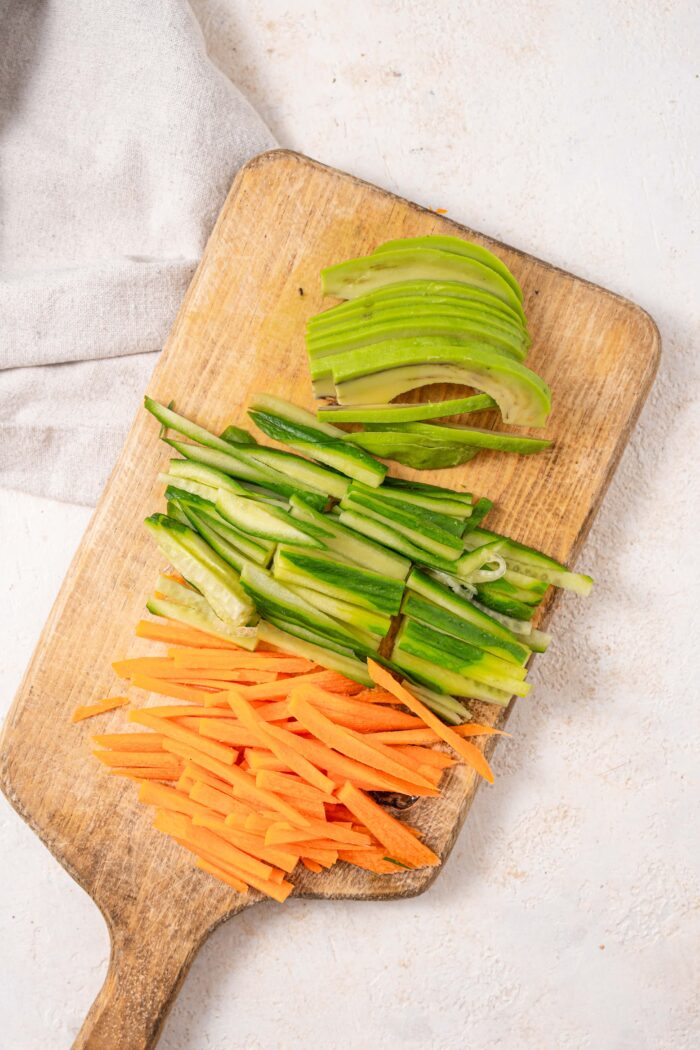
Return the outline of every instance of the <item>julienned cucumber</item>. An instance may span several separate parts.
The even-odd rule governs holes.
[[[341,498],[349,484],[349,480],[334,471],[289,452],[261,446],[257,446],[250,454],[253,461],[276,473],[294,479],[298,491],[321,492],[334,498]]]
[[[477,608],[469,601],[433,579],[424,572],[414,569],[410,574],[407,581],[407,588],[448,611],[452,614],[506,644],[505,648],[509,649],[520,662],[524,662],[529,654],[524,653],[522,645],[509,629],[487,614]],[[506,657],[502,651],[496,654]]]
[[[252,499],[243,498],[220,490],[215,509],[225,520],[241,531],[255,537],[308,547],[323,548],[324,544],[314,535],[313,528],[294,519],[288,512],[276,507],[265,506]]]
[[[462,536],[457,536],[430,521],[427,512],[425,517],[411,510],[408,506],[395,503],[388,507],[381,499],[375,499],[361,491],[355,491],[351,489],[341,502],[340,506],[344,510],[370,514],[383,520],[387,525],[407,538],[413,546],[448,562],[456,560],[463,550]]]
[[[330,670],[335,670],[353,680],[367,686],[374,684],[367,671],[366,664],[352,656],[336,653],[318,645],[310,643],[296,637],[262,619],[258,627],[258,636],[259,640],[277,647],[282,651],[307,658]]]
[[[550,584],[585,596],[589,594],[594,583],[590,576],[571,572],[562,564],[534,549],[490,531],[480,529],[472,531],[465,543],[469,550],[495,539],[503,541],[500,551],[510,568]]]
[[[444,513],[443,509],[434,501],[429,505],[424,505],[430,501],[413,501],[404,493],[382,487],[378,490],[371,489],[353,481],[348,494],[348,498],[366,497],[375,503],[383,504],[386,512],[392,514],[397,510],[411,519],[417,524],[425,522],[429,530],[436,527],[441,533],[446,532],[459,540],[463,532],[465,518],[471,515],[471,508],[460,505],[460,512],[457,516]]]
[[[360,607],[353,603],[297,584],[288,584],[289,588],[310,604],[334,617],[342,623],[349,624],[371,635],[376,635],[380,638],[386,636],[391,627],[391,617]]]
[[[253,651],[257,645],[257,633],[255,629],[250,633],[242,633],[246,628],[236,630],[228,627],[209,607],[208,611],[200,611],[192,604],[184,604],[171,600],[158,598],[154,596],[147,601],[146,607],[153,615],[182,623],[188,626],[234,643],[246,650]]]
[[[211,549],[207,543],[191,529],[162,514],[156,514],[146,519],[146,525],[161,550],[185,579],[194,584],[207,600],[216,614],[230,627],[243,626],[249,622],[255,611],[240,585],[239,577],[223,559]]]
[[[222,471],[188,459],[170,459],[168,470],[169,476],[187,480],[216,489],[221,489],[242,495],[247,495],[247,490],[227,474]]]
[[[439,692],[456,696],[469,697],[502,706],[507,706],[511,698],[511,694],[476,681],[468,677],[456,673],[404,651],[399,643],[395,648],[392,657],[394,663],[413,679]]]
[[[517,666],[523,666],[531,654],[529,648],[515,639],[511,641],[504,638],[499,638],[461,616],[411,591],[407,591],[402,607],[404,613],[414,619],[435,627]]]
[[[399,552],[412,561],[443,571],[450,572],[455,563],[439,557],[413,544],[407,537],[387,523],[385,518],[366,509],[359,513],[354,510],[341,510],[339,520],[342,525],[394,550]]]
[[[335,559],[327,553],[315,552],[280,546],[275,553],[273,571],[276,578],[291,584],[296,584],[355,603],[361,607],[389,616],[397,614],[400,609],[404,586],[401,581]]]
[[[357,406],[323,405],[318,408],[316,413],[318,420],[325,423],[336,422],[382,423],[411,422],[493,409],[497,407],[495,400],[484,394],[432,403],[372,405]],[[341,432],[346,438],[347,432]]]

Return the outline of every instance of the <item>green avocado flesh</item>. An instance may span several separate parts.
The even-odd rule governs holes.
[[[450,382],[473,387],[490,395],[498,404],[504,423],[536,427],[545,425],[551,406],[550,390],[542,379],[519,362],[490,348],[466,346],[449,340],[432,340],[412,339],[392,341],[339,354],[332,358],[332,377],[338,401],[342,404],[370,404],[391,399],[413,388],[439,382]]]
[[[323,293],[350,300],[377,288],[412,279],[460,281],[466,282],[491,293],[514,308],[518,316],[524,321],[524,316],[519,298],[510,285],[494,270],[480,262],[459,254],[427,248],[401,248],[341,263],[323,270],[321,274]]]
[[[371,433],[391,433],[408,436],[413,434],[416,439],[424,439],[433,444],[464,445],[480,448],[515,452],[523,454],[537,453],[551,446],[550,440],[501,433],[480,428],[460,427],[453,427],[441,425],[416,423],[407,423],[402,425],[398,431],[389,431],[390,424],[371,424],[383,428]],[[347,434],[345,440],[358,444],[364,448],[363,442],[357,439],[366,437],[366,432],[359,434]]]
[[[479,245],[452,236],[430,235],[387,241],[375,250],[374,254],[406,248],[423,249],[423,248],[434,249],[455,253],[475,260],[489,267],[498,273],[510,286],[521,303],[523,299],[522,289],[506,265],[493,253]]]
[[[307,326],[306,339],[309,347],[327,339],[333,335],[363,328],[369,324],[405,322],[415,322],[427,316],[437,315],[450,318],[476,320],[496,326],[502,327],[519,336],[529,345],[530,340],[528,331],[521,321],[500,301],[491,296],[492,304],[485,304],[479,301],[428,297],[403,297],[379,302],[370,306],[362,306],[362,300],[350,301],[342,305],[353,307],[352,312],[347,312],[334,319],[331,311],[311,319]],[[325,316],[328,320],[322,321]]]
[[[360,326],[352,325],[345,327],[342,331],[336,330],[323,340],[310,340],[307,345],[310,358],[314,361],[323,360],[334,354],[355,348],[389,340],[417,337],[445,337],[467,343],[473,342],[481,344],[491,345],[521,361],[526,357],[527,345],[523,333],[492,323],[479,317],[454,317],[435,315],[427,315],[422,318],[375,323]]]
[[[497,407],[496,402],[487,395],[474,395],[474,396],[431,403],[423,403],[376,405],[371,405],[356,407],[348,407],[337,405],[327,405],[319,407],[316,414],[320,420],[328,422],[332,420],[339,422],[385,423],[389,424],[419,421],[426,419],[443,417],[493,409]]]
[[[434,444],[421,437],[391,432],[366,432],[348,435],[348,439],[374,456],[392,460],[417,469],[434,469],[458,466],[470,461],[478,454],[478,449],[463,445]]]
[[[337,304],[312,318],[308,324],[313,327],[338,324],[358,314],[376,309],[410,308],[412,304],[445,305],[451,308],[471,308],[477,306],[496,312],[522,326],[524,322],[518,309],[482,288],[460,281],[437,281],[414,279],[380,287],[355,298]]]

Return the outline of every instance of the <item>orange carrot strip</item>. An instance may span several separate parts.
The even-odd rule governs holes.
[[[246,874],[245,877],[249,885],[280,903],[284,903],[294,888],[291,883],[284,881],[277,884],[270,881],[254,878]],[[197,860],[197,866],[221,881],[236,887],[235,883],[240,882],[237,875],[232,873],[236,868],[222,868],[203,860]]]
[[[392,705],[396,703],[396,698],[390,693],[384,689],[374,686],[372,687],[365,687],[355,695],[354,699],[363,702],[385,704]]]
[[[234,795],[255,806],[277,811],[296,826],[306,827],[310,821],[298,811],[299,810],[270,792],[257,787],[254,778],[236,766],[229,766],[201,752],[196,757],[196,764],[213,773],[232,787]],[[182,753],[188,749],[172,740],[171,745],[174,750],[181,747]]]
[[[116,674],[123,678],[130,679],[137,675],[144,675],[148,677],[177,677],[179,672],[172,659],[164,657],[155,657],[146,656],[112,662],[112,667]]]
[[[290,767],[285,763],[279,760],[273,753],[261,749],[247,747],[244,753],[251,769],[256,772],[260,770],[271,770],[279,772],[291,772]]]
[[[252,748],[259,744],[259,735],[232,720],[230,722],[219,719],[200,718],[199,723],[199,731],[202,736],[238,747]]]
[[[103,713],[106,713],[129,703],[128,697],[113,697],[107,698],[90,705],[79,706],[74,709],[70,719],[71,723],[76,723],[85,719],[90,718]]]
[[[93,742],[102,747],[122,751],[162,751],[162,736],[154,733],[134,733],[124,732],[111,734],[97,734],[92,737]]]
[[[136,637],[173,644],[178,644],[196,647],[203,647],[237,649],[236,644],[195,629],[171,622],[166,622],[141,620],[137,623],[135,631]]]
[[[181,773],[182,766],[174,765],[170,767],[110,767],[109,772],[113,775],[118,775],[137,781],[146,780],[177,781]]]
[[[422,766],[431,766],[440,770],[448,768],[455,764],[455,759],[443,752],[435,750],[431,748],[411,745],[395,745],[395,749],[416,759]]]
[[[131,681],[132,686],[146,691],[192,702],[198,704],[205,704],[208,699],[215,695],[208,690],[183,686],[166,679],[159,679],[137,674]]]
[[[272,870],[272,866],[250,856],[207,828],[195,826],[190,818],[182,814],[162,810],[158,810],[153,824],[155,828],[178,839],[182,839],[202,848],[221,859],[226,864],[260,878],[269,879]]]
[[[315,765],[326,771],[335,784],[339,785],[348,780],[370,790],[383,790],[413,795],[437,797],[438,793],[432,788],[420,788],[403,780],[389,775],[339,753],[317,740],[291,733],[287,739],[291,746],[295,747],[302,755]]]
[[[289,873],[293,871],[296,866],[298,858],[294,853],[267,847],[263,837],[233,828],[225,823],[215,815],[201,813],[193,817],[193,824],[197,827],[203,827],[213,831],[221,837],[246,853]]]
[[[430,849],[405,830],[402,824],[388,813],[366,794],[347,782],[339,791],[339,798],[355,816],[385,848],[389,857],[411,867],[433,866],[440,863],[440,858]]]
[[[227,703],[225,708],[219,709],[204,705],[183,703],[177,705],[149,706],[143,709],[155,717],[164,718],[205,717],[209,719],[216,718],[223,718],[233,721],[234,717]]]
[[[316,737],[328,746],[351,758],[411,783],[415,783],[422,787],[432,787],[427,781],[417,773],[406,768],[404,761],[398,761],[392,756],[388,757],[378,749],[384,745],[371,745],[360,739],[359,735],[333,723],[320,711],[304,699],[303,695],[295,691],[290,695],[289,705],[291,713]]]
[[[247,893],[249,885],[230,873],[225,869],[212,863],[203,854],[196,857],[195,863],[198,868],[211,875],[220,881],[230,886],[239,893]]]
[[[313,873],[320,873],[324,870],[322,865],[315,861],[307,857],[302,857],[301,860],[302,864],[310,871]]]
[[[229,747],[208,739],[172,720],[158,718],[153,716],[145,709],[137,709],[130,712],[130,721],[145,725],[160,732],[163,736],[195,748],[198,752],[203,752],[226,764],[231,765],[237,760],[238,752]]]
[[[141,785],[139,791],[138,800],[147,805],[151,805],[164,810],[170,810],[192,817],[198,814],[209,812],[208,808],[195,802],[186,794],[171,787],[155,783],[148,782]]]
[[[311,821],[309,827],[304,829],[292,828],[281,822],[270,826],[265,834],[266,844],[274,845],[285,843],[309,841],[320,838],[327,838],[349,845],[371,845],[370,835],[356,832],[344,826],[325,821]]]
[[[422,728],[420,719],[396,708],[376,703],[366,703],[358,700],[354,697],[350,698],[331,693],[312,685],[303,685],[298,687],[305,699],[315,706],[321,707],[330,719],[338,724],[345,725],[344,717],[349,718],[352,727],[368,732],[374,731]],[[365,724],[368,729],[362,729]],[[355,726],[355,722],[361,723]]]
[[[194,759],[189,759],[185,761],[184,770],[184,774],[192,779],[193,781],[208,784],[218,790],[227,794],[232,797],[232,790],[230,784],[203,767]]]
[[[142,767],[155,768],[172,768],[174,764],[172,755],[161,752],[152,752],[120,751],[108,750],[100,751],[94,750],[93,755],[103,764],[111,767],[134,768]]]
[[[269,770],[259,770],[256,775],[256,782],[259,786],[289,797],[297,798],[304,801],[334,804],[336,800],[332,794],[321,791],[297,777]]]
[[[463,758],[465,762],[490,783],[494,781],[492,770],[481,751],[473,744],[457,735],[452,728],[443,723],[401,684],[396,681],[385,669],[369,658],[367,664],[370,675],[375,682],[389,691],[401,702],[416,714]]]
[[[258,734],[261,744],[287,765],[304,780],[326,794],[331,794],[334,788],[333,782],[299,753],[288,740],[289,734],[285,731],[264,723],[256,709],[235,690],[230,690],[227,696],[231,708],[245,726]]]
[[[372,852],[366,851],[338,850],[338,859],[344,861],[358,867],[372,872],[378,874],[395,874],[399,873],[403,870],[401,866],[390,862],[384,858],[383,851]]]
[[[232,652],[215,649],[209,650],[203,649],[199,650],[170,648],[167,655],[173,660],[176,667],[189,669],[204,668],[208,670],[216,668],[223,669],[231,669],[246,668],[296,674],[317,669],[317,665],[306,659],[299,657],[266,653],[240,651]]]
[[[244,820],[251,812],[247,806],[219,789],[200,781],[194,781],[189,791],[189,796],[192,800],[225,817],[232,814],[237,814]]]
[[[319,802],[313,802],[295,797],[282,794],[278,794],[279,798],[295,808],[303,815],[312,819],[321,821],[325,820],[325,808],[323,803]]]
[[[322,670],[292,677],[280,679],[268,686],[252,686],[242,691],[247,700],[271,700],[286,697],[295,685],[302,682],[306,682],[317,685],[331,692],[349,694],[359,691],[362,686],[340,674],[332,671]]]
[[[427,728],[399,731],[378,732],[370,734],[372,738],[386,744],[400,744],[423,745],[442,742],[442,737],[432,729]],[[512,735],[490,726],[473,723],[465,723],[461,725],[451,727],[458,736],[465,737],[483,735],[498,735],[509,736]]]

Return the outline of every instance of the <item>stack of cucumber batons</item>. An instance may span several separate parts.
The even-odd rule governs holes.
[[[335,399],[335,403],[320,407],[318,417],[326,422],[363,423],[363,431],[345,435],[345,439],[374,454],[420,468],[450,467],[470,460],[482,448],[523,453],[541,452],[551,443],[545,439],[462,426],[432,424],[425,421],[498,408],[505,423],[531,427],[543,427],[552,405],[547,383],[523,364],[531,342],[523,309],[523,293],[517,281],[502,261],[479,245],[448,236],[426,236],[386,242],[371,255],[334,265],[322,271],[323,293],[347,300],[310,319],[305,340],[315,396]],[[470,386],[483,393],[435,403],[389,404],[391,399],[410,390],[441,382]]]
[[[458,698],[471,698],[502,705],[529,692],[525,664],[533,651],[543,651],[550,640],[530,622],[550,584],[587,595],[593,582],[541,553],[481,527],[491,502],[465,493],[387,476],[387,467],[342,437],[342,432],[282,399],[260,395],[249,408],[250,417],[264,433],[307,457],[259,444],[249,431],[230,426],[219,436],[147,397],[146,408],[162,423],[162,439],[180,455],[159,478],[166,484],[167,514],[154,514],[145,522],[162,552],[191,587],[162,576],[148,607],[152,613],[189,624],[253,650],[260,641],[303,656],[371,686],[365,661],[369,654],[414,683],[417,694],[444,720],[457,723],[469,715]],[[189,440],[167,436],[171,430]]]

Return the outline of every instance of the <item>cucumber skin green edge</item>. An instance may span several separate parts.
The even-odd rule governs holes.
[[[424,419],[439,418],[474,412],[497,409],[497,403],[489,395],[481,394],[463,398],[452,399],[434,403],[371,405],[358,407],[334,405],[318,407],[316,414],[321,422],[342,422],[375,423],[416,422]],[[343,431],[343,438],[347,439],[348,433]]]

